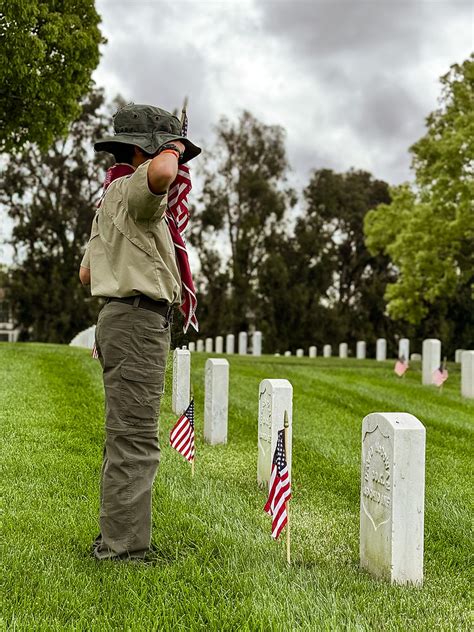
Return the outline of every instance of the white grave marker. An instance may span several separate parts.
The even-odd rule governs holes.
[[[468,398],[474,398],[474,350],[463,350],[461,361],[461,396]]]
[[[284,413],[287,412],[289,424],[289,445],[286,446],[288,458],[287,460],[289,473],[291,478],[292,430],[292,401],[293,389],[291,383],[285,379],[264,379],[260,384],[259,393],[258,438],[258,452],[257,481],[260,486],[268,485],[270,480],[272,459],[276,448],[278,431],[284,428]]]
[[[241,332],[239,333],[238,342],[238,351],[239,355],[246,355],[247,353],[247,338],[248,340],[247,332]]]
[[[205,352],[208,353],[212,353],[213,349],[213,339],[211,338],[206,338],[205,341]]]
[[[327,344],[323,346],[323,357],[327,358],[331,357],[332,353],[332,349],[331,345]]]
[[[366,357],[366,345],[365,341],[358,341],[356,344],[356,358],[359,359],[365,359]]]
[[[315,346],[310,346],[309,349],[309,357],[312,358],[316,358],[317,356],[317,347]]]
[[[213,445],[218,444],[227,443],[228,411],[229,369],[229,364],[227,360],[210,358],[206,361],[205,370],[205,397],[204,420],[204,438],[206,442]]]
[[[189,342],[189,351],[191,352],[195,352],[196,349],[195,342]]]
[[[173,353],[173,371],[172,394],[172,409],[175,414],[180,414],[186,409],[190,402],[190,377],[191,355],[190,350],[175,349]]]
[[[261,356],[262,352],[262,332],[260,331],[254,331],[254,332],[252,336],[252,354],[255,356]]]
[[[344,342],[339,344],[339,357],[344,359],[348,357],[348,344]]]
[[[425,428],[417,418],[407,413],[372,413],[363,419],[362,433],[361,493],[360,506],[360,566],[377,577],[389,579],[392,583],[421,585],[423,581],[423,546],[425,467]]]
[[[299,357],[303,357],[304,355],[304,350],[302,348],[298,348],[296,351],[296,356]]]
[[[217,336],[215,340],[215,353],[220,354],[224,353],[223,352],[223,337],[221,336]]]
[[[288,350],[284,352],[284,356],[287,357],[291,356],[291,352],[292,351]]]
[[[398,358],[402,358],[403,357],[407,362],[410,356],[410,343],[409,339],[405,338],[401,338],[399,341],[399,347]]]
[[[456,349],[455,352],[455,362],[457,363],[461,363],[462,354],[464,351],[464,349]]]
[[[232,334],[228,334],[226,337],[226,354],[234,354],[235,340],[235,336]]]
[[[376,342],[376,361],[384,361],[386,360],[387,350],[387,342],[385,338],[379,338]]]
[[[412,353],[410,357],[410,360],[413,362],[421,362],[422,358],[422,355],[417,353]]]
[[[430,385],[434,384],[433,372],[441,366],[441,342],[437,339],[427,339],[423,341],[422,352],[422,385]]]
[[[197,340],[197,352],[203,352],[204,350],[204,343],[202,339],[198,339],[200,340]]]

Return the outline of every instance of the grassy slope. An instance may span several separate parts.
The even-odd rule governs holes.
[[[167,436],[174,419],[170,409],[170,370],[161,418],[162,462],[154,489],[154,543],[160,551],[156,566],[96,563],[87,552],[97,531],[98,483],[102,445],[102,391],[100,367],[85,350],[49,345],[0,345],[0,412],[3,471],[1,481],[5,542],[1,573],[4,586],[3,626],[19,629],[78,630],[228,629],[257,630],[467,630],[469,601],[467,561],[470,550],[471,483],[469,477],[474,403],[459,398],[459,369],[454,367],[442,394],[420,385],[420,373],[415,369],[403,380],[395,379],[390,362],[231,357],[231,393],[228,446],[199,446],[195,480],[191,484],[188,465],[167,446]],[[425,517],[425,584],[423,589],[392,587],[358,571],[359,472],[361,419],[369,412],[383,411],[411,411],[427,426],[426,512]],[[275,543],[269,538],[270,520],[262,510],[266,495],[256,487],[256,457],[258,384],[264,377],[286,377],[294,386],[294,422],[292,527],[293,565],[289,570],[284,561],[284,541]],[[204,354],[194,354],[192,371],[196,397],[198,436],[202,427]]]

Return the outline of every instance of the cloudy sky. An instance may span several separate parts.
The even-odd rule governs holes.
[[[220,2],[141,0],[97,0],[96,6],[103,19],[102,28],[108,40],[95,79],[112,96],[119,92],[129,101],[151,103],[170,109],[180,105],[185,94],[189,96],[190,136],[212,152],[212,127],[223,113],[236,120],[242,110],[246,108],[265,123],[283,125],[287,131],[287,147],[296,180],[304,185],[312,168],[327,167],[342,171],[353,167],[366,169],[393,184],[410,179],[408,147],[423,134],[425,117],[436,105],[440,90],[438,79],[454,62],[462,62],[474,48],[474,3],[464,0],[225,0]]]
[[[102,48],[102,60],[93,77],[112,99],[118,92],[130,102],[155,104],[170,110],[181,105],[184,95],[189,97],[190,136],[207,151],[212,152],[212,128],[224,114],[236,121],[244,108],[266,123],[283,125],[287,132],[287,148],[292,169],[291,183],[300,190],[306,185],[311,169],[325,167],[341,172],[353,167],[367,170],[394,185],[411,178],[408,147],[424,134],[425,116],[436,107],[440,91],[439,78],[454,63],[464,61],[474,48],[474,5],[472,0],[227,0],[206,3],[199,0],[95,0],[102,19],[102,30],[108,41]],[[9,237],[11,226],[6,220],[0,227],[0,260],[10,264],[13,250],[1,242]]]

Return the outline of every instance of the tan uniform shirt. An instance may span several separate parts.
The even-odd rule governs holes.
[[[181,282],[175,254],[175,250],[167,224],[164,218],[167,204],[167,195],[155,195],[149,190],[147,176],[148,161],[138,167],[131,176],[116,179],[110,185],[92,224],[91,235],[81,265],[90,269],[91,281],[91,292],[93,296],[116,297],[127,297],[142,293],[155,300],[165,300],[171,304],[179,304],[181,300]]]

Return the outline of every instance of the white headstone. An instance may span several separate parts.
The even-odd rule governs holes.
[[[410,360],[413,362],[421,362],[422,358],[422,355],[417,353],[412,353],[410,356]]]
[[[323,357],[327,358],[331,357],[332,353],[332,349],[331,345],[327,344],[323,346]]]
[[[172,394],[172,409],[175,414],[180,414],[186,409],[190,402],[190,378],[191,354],[189,350],[175,349],[173,353],[173,371]]]
[[[211,338],[206,338],[205,341],[205,352],[208,353],[212,353],[213,349],[213,339]]]
[[[258,438],[258,450],[257,481],[260,486],[267,485],[270,480],[272,459],[276,448],[278,431],[284,428],[284,413],[287,412],[289,424],[289,439],[287,447],[289,473],[291,479],[292,427],[292,401],[293,389],[291,383],[285,379],[264,379],[260,384],[259,393]]]
[[[194,352],[195,352],[196,348],[195,342],[189,342],[189,351]]]
[[[292,351],[288,350],[284,352],[284,356],[287,357],[291,356],[291,352]]]
[[[95,341],[95,333],[96,325],[92,325],[92,326],[80,332],[73,338],[69,344],[71,346],[75,346],[87,348],[92,349],[94,345]],[[8,341],[14,341],[10,340],[10,336]]]
[[[399,341],[399,347],[398,358],[402,358],[403,357],[407,362],[410,356],[410,343],[409,339],[405,338],[401,338]]]
[[[366,357],[366,345],[365,341],[357,341],[356,346],[356,358],[359,359],[365,359]]]
[[[296,351],[296,356],[299,357],[303,357],[304,355],[304,350],[302,348],[298,348]]]
[[[422,352],[422,385],[430,385],[434,384],[433,373],[441,366],[441,342],[437,339],[427,339],[423,341]]]
[[[309,349],[309,357],[312,358],[316,358],[317,356],[317,347],[315,346],[310,346]]]
[[[224,353],[223,352],[223,337],[221,336],[217,336],[215,340],[215,353],[220,354]]]
[[[455,362],[457,363],[461,363],[462,354],[464,350],[465,349],[456,349],[455,352]]]
[[[379,338],[376,342],[376,361],[384,361],[386,360],[387,350],[387,342],[385,338]]]
[[[262,332],[260,331],[254,331],[252,337],[252,354],[255,356],[260,356],[262,353]]]
[[[348,347],[347,343],[343,342],[339,344],[339,357],[342,358],[347,358],[348,356]]]
[[[468,398],[474,398],[474,350],[463,350],[461,361],[461,396]]]
[[[276,357],[279,357],[281,355],[279,354],[281,353],[278,352],[274,353],[275,358]]]
[[[362,428],[362,450],[360,516],[360,566],[377,577],[389,579],[392,583],[421,585],[423,581],[423,549],[425,466],[425,428],[417,418],[407,413],[373,413],[364,418]]]
[[[228,361],[224,359],[218,359],[210,358],[206,361],[205,370],[205,397],[204,420],[204,437],[205,441],[213,445],[218,444],[227,443],[228,411],[229,367]]]
[[[235,340],[235,336],[232,334],[228,334],[226,337],[226,354],[234,354]]]
[[[204,350],[204,343],[202,339],[198,339],[200,340],[197,340],[197,352],[203,352]]]
[[[239,355],[246,355],[247,353],[247,332],[241,332],[239,333],[238,342],[238,351]]]

